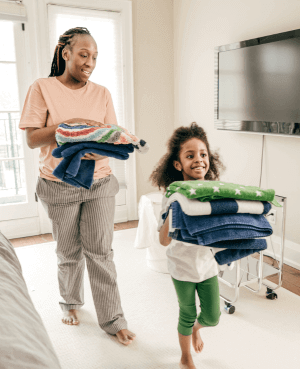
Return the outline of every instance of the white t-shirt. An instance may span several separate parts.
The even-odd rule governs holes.
[[[168,259],[168,269],[171,276],[177,280],[198,283],[218,275],[218,267],[211,248],[207,246],[196,245],[189,243],[178,241],[173,239],[167,248],[166,254]],[[167,199],[164,195],[162,202],[162,209],[157,229],[159,232],[164,222],[161,216],[167,211]]]

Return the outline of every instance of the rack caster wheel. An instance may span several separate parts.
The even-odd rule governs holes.
[[[271,289],[267,287],[266,296],[267,299],[273,300],[278,298],[277,294]]]
[[[233,314],[235,311],[235,306],[234,306],[229,303],[225,302],[225,308],[224,306],[225,311],[229,314]]]

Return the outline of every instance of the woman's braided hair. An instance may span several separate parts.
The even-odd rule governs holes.
[[[65,69],[65,61],[62,56],[62,51],[64,47],[68,47],[72,52],[72,46],[71,42],[75,34],[76,35],[82,34],[85,35],[91,35],[87,28],[83,27],[75,27],[77,28],[72,28],[68,30],[62,35],[59,38],[59,40],[54,52],[54,55],[51,67],[51,72],[49,76],[47,77],[58,76],[59,76],[63,74]]]
[[[171,183],[177,181],[183,181],[183,173],[175,169],[173,162],[175,161],[179,161],[179,154],[183,144],[187,141],[193,138],[197,138],[203,142],[206,146],[208,153],[210,167],[205,177],[206,180],[219,180],[220,172],[224,170],[225,168],[217,152],[211,152],[206,133],[203,128],[198,126],[194,121],[190,126],[186,127],[183,126],[176,129],[170,139],[168,140],[167,145],[168,151],[160,160],[154,169],[149,179],[154,186],[166,190]]]

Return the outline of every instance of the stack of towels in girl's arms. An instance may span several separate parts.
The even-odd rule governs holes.
[[[272,227],[264,216],[271,210],[271,203],[276,206],[282,206],[274,199],[275,191],[271,189],[266,190],[261,188],[216,181],[180,181],[171,183],[165,196],[169,199],[162,217],[165,220],[170,212],[169,237],[181,241],[198,245],[208,246],[213,248],[216,260],[219,265],[227,264],[267,248],[267,243],[265,238],[273,233]]]
[[[126,129],[120,126],[109,124],[93,125],[83,121],[76,123],[61,123],[56,130],[56,136],[57,148],[52,151],[52,155],[57,158],[64,158],[55,169],[53,173],[57,178],[67,183],[76,187],[83,187],[88,189],[92,186],[95,166],[95,160],[80,160],[87,153],[92,153],[115,158],[122,160],[127,160],[134,149],[141,153],[146,153],[150,147],[144,140],[140,140]]]

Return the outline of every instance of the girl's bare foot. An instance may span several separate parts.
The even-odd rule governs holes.
[[[180,363],[179,362],[179,367],[182,369],[196,369],[195,365],[194,364],[191,356],[184,358],[182,356]]]
[[[200,333],[199,331],[202,326],[196,321],[193,328],[192,337],[192,344],[196,353],[200,353],[203,350],[204,344],[201,338]]]
[[[132,332],[126,329],[123,329],[116,333],[117,339],[118,337],[119,342],[127,346],[128,345],[135,339],[136,335]]]
[[[71,309],[67,311],[64,311],[64,315],[62,319],[62,321],[64,324],[73,325],[77,325],[79,324],[78,315],[77,317],[78,312],[79,311],[75,309]]]

